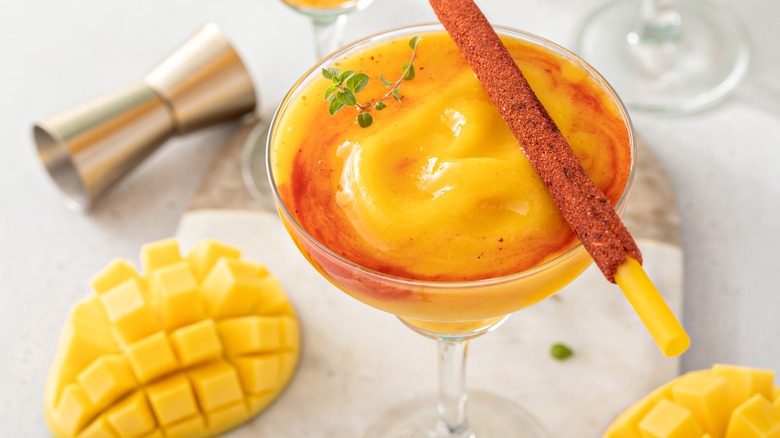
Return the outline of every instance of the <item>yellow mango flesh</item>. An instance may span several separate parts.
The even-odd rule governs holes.
[[[504,276],[529,269],[570,249],[577,241],[537,174],[446,32],[423,34],[415,62],[416,76],[400,86],[401,103],[390,98],[385,109],[373,112],[373,124],[363,129],[355,123],[356,111],[347,107],[331,118],[323,94],[331,82],[321,77],[311,82],[280,117],[281,130],[274,135],[272,160],[274,176],[285,204],[301,225],[324,245],[351,260],[384,273],[407,278],[443,281],[466,281]],[[628,128],[615,103],[581,67],[548,50],[508,38],[506,43],[534,90],[575,151],[589,175],[614,205],[626,186],[631,159]],[[362,103],[382,96],[388,91],[376,77],[395,79],[411,54],[406,37],[368,48],[335,63],[333,67],[363,72],[373,79],[357,97]]]
[[[604,438],[684,438],[688,437],[731,438],[780,438],[780,388],[773,386],[774,376],[773,371],[739,366],[716,364],[711,369],[690,372],[664,385],[627,409],[616,418],[604,434]]]
[[[298,322],[292,307],[279,282],[263,266],[241,259],[238,249],[213,241],[199,242],[185,257],[181,256],[176,240],[166,240],[146,245],[142,250],[141,262],[145,269],[142,276],[128,262],[117,260],[111,263],[90,282],[95,292],[75,305],[62,332],[58,350],[47,380],[44,411],[51,432],[58,438],[127,437],[203,437],[216,435],[247,421],[270,404],[291,380],[299,358],[300,338]]]

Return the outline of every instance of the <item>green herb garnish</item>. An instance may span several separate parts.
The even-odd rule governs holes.
[[[557,343],[552,345],[550,352],[551,356],[557,360],[563,361],[571,357],[574,353],[572,349],[566,345],[562,343]]]
[[[379,75],[380,81],[390,90],[380,99],[363,104],[357,101],[356,95],[365,88],[370,79],[368,75],[350,70],[342,72],[337,68],[322,68],[322,76],[334,83],[326,89],[324,97],[329,103],[329,113],[333,115],[346,106],[354,106],[359,112],[356,121],[363,128],[370,126],[374,120],[369,111],[373,109],[380,111],[388,106],[383,102],[391,96],[397,101],[401,101],[399,87],[404,80],[412,80],[415,76],[414,61],[421,36],[415,36],[409,42],[409,46],[413,50],[410,61],[402,65],[402,74],[397,81],[392,82]]]

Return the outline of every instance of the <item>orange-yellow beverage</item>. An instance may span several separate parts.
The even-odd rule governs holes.
[[[280,197],[290,218],[323,246],[318,246],[302,233],[293,233],[304,253],[327,278],[358,299],[423,326],[425,322],[462,323],[499,317],[541,300],[575,278],[591,261],[583,249],[572,250],[578,242],[545,187],[472,72],[445,32],[423,33],[415,60],[416,78],[400,84],[401,101],[387,100],[387,108],[372,112],[374,123],[363,129],[355,122],[356,110],[347,107],[331,117],[323,97],[330,81],[320,76],[299,87],[283,105],[271,137],[271,170]],[[573,55],[508,36],[502,37],[527,79],[578,155],[589,174],[614,205],[626,191],[632,162],[632,144],[625,114],[611,92],[578,63],[564,57]],[[358,97],[359,102],[373,101],[388,92],[378,75],[395,81],[411,54],[408,34],[363,48],[322,66],[364,72],[372,79]],[[371,275],[332,260],[342,258],[369,269]],[[400,280],[388,283],[383,276]]]

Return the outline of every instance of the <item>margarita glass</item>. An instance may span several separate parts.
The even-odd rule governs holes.
[[[577,41],[577,53],[602,72],[619,93],[629,108],[664,114],[682,114],[707,108],[719,102],[738,85],[747,72],[749,61],[749,44],[747,34],[740,23],[730,11],[714,2],[703,0],[612,0],[593,13],[582,26]]]
[[[369,5],[374,0],[281,0],[295,10],[311,18],[314,33],[315,49],[315,55],[319,59],[332,52],[342,45],[343,31],[349,14],[362,9]]]
[[[593,261],[563,220],[542,183],[442,27],[436,23],[400,28],[365,38],[321,61],[300,79],[282,102],[269,131],[266,162],[274,199],[285,227],[304,256],[332,284],[361,302],[395,315],[416,332],[437,340],[439,355],[439,395],[400,406],[368,431],[371,437],[498,437],[512,431],[514,437],[547,437],[542,427],[519,407],[499,397],[478,393],[468,398],[464,383],[465,359],[468,341],[499,326],[510,314],[547,298],[576,278]],[[547,40],[521,31],[497,27],[496,29],[593,178],[619,212],[623,211],[633,176],[634,144],[627,112],[607,82],[577,56]],[[399,68],[409,49],[407,40],[420,35],[416,79],[401,84],[402,99],[375,113],[373,126],[357,129],[353,113],[344,110],[332,118],[322,97],[330,82],[321,76],[322,68],[362,68],[373,75],[375,66]],[[508,144],[493,157],[480,156],[498,142],[497,135]],[[455,157],[445,157],[439,146],[455,146]],[[371,249],[377,231],[389,238]],[[380,83],[366,93],[384,94]],[[516,223],[539,214],[539,222]],[[527,199],[517,200],[514,192],[527,192]],[[548,88],[569,93],[565,99]],[[344,126],[349,135],[333,129]]]

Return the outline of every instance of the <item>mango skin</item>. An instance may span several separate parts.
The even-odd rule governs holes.
[[[300,329],[296,314],[279,281],[263,266],[240,258],[240,250],[212,240],[199,242],[183,257],[175,240],[169,239],[144,245],[140,256],[144,272],[140,273],[126,260],[114,260],[91,280],[93,293],[74,305],[60,337],[59,346],[46,383],[43,414],[51,432],[56,438],[129,437],[206,437],[220,434],[249,420],[269,406],[283,391],[292,379],[300,357]]]

